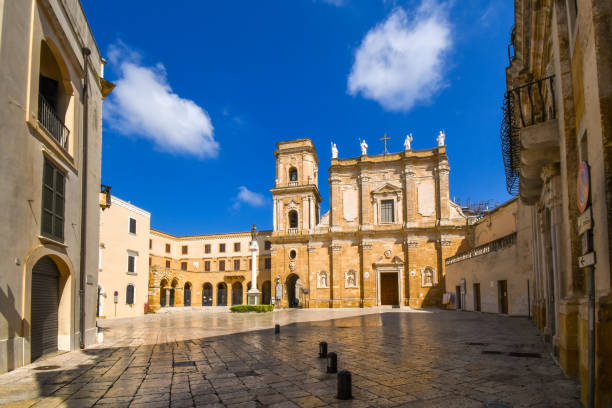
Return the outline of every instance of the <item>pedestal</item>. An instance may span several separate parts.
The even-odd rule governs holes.
[[[250,289],[247,293],[247,304],[250,305],[260,305],[261,293],[256,289]]]

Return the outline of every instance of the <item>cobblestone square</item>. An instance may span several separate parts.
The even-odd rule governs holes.
[[[0,376],[0,403],[18,407],[190,407],[199,406],[222,407],[392,407],[579,407],[579,387],[567,379],[553,362],[534,325],[526,319],[484,314],[432,310],[418,311],[402,309],[285,310],[266,314],[232,314],[220,311],[205,312],[200,309],[99,322],[105,333],[105,343],[83,351],[59,354]],[[330,352],[338,353],[338,369],[352,372],[353,400],[336,400],[337,375],[326,373],[326,360],[317,358],[319,341],[327,341]],[[280,334],[274,334],[274,324],[281,324]]]

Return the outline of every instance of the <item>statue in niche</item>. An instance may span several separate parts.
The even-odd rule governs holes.
[[[405,151],[410,151],[411,149],[411,142],[413,141],[413,137],[411,132],[410,134],[407,135],[405,140],[404,143]]]
[[[317,287],[320,288],[328,288],[328,285],[327,272],[323,271],[320,271],[317,278]]]
[[[429,267],[427,267],[422,273],[422,287],[433,287],[434,281],[434,276],[433,270]]]
[[[367,150],[368,146],[365,140],[365,139],[361,141],[360,145],[361,151],[361,155],[367,155]]]
[[[345,288],[356,288],[357,286],[356,276],[356,272],[352,270],[350,270],[345,272]]]
[[[332,142],[331,145],[332,159],[334,159],[338,158],[338,150],[336,144]]]
[[[436,140],[437,140],[438,146],[439,147],[441,147],[445,145],[445,133],[444,131],[440,131],[438,136]]]

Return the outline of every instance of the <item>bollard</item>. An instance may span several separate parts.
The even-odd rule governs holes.
[[[327,373],[337,373],[337,355],[335,352],[331,352],[327,354]]]
[[[338,373],[337,380],[337,398],[343,400],[347,400],[352,398],[352,387],[351,374],[348,370],[343,370]]]
[[[281,325],[277,324],[275,326],[275,334],[279,334],[280,332],[280,326]]]
[[[319,345],[319,358],[326,358],[327,356],[327,343],[325,342],[320,342]]]

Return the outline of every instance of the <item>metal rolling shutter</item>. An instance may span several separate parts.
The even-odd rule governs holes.
[[[55,263],[48,257],[43,257],[33,266],[32,277],[31,306],[31,360],[33,361],[45,354],[57,351],[58,329],[58,311],[59,275],[59,271]]]

